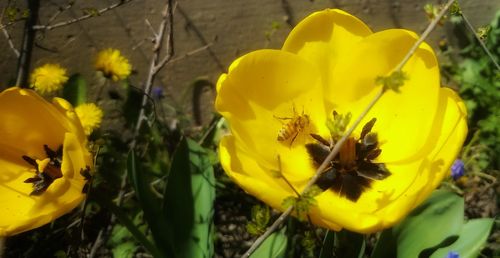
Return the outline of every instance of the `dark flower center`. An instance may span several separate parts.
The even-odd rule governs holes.
[[[62,177],[61,167],[62,159],[62,145],[55,151],[49,148],[48,145],[44,145],[44,150],[47,156],[50,160],[43,170],[44,171],[39,171],[38,164],[34,158],[24,155],[22,157],[26,162],[33,166],[36,172],[35,176],[27,179],[23,182],[33,184],[33,190],[29,195],[40,195],[45,192],[50,185],[57,179]]]
[[[343,145],[339,153],[333,160],[329,162],[328,166],[320,176],[316,183],[321,189],[326,190],[330,189],[342,196],[354,202],[358,200],[363,192],[369,189],[374,180],[383,180],[392,174],[388,171],[383,163],[376,163],[372,160],[380,155],[382,150],[378,146],[378,141],[377,134],[370,131],[377,119],[373,118],[363,128],[359,138],[349,137]],[[317,168],[322,164],[335,144],[333,141],[329,141],[316,134],[310,135],[319,142],[315,143],[306,144],[306,148],[313,162],[313,166]]]

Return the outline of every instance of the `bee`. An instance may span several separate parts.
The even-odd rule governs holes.
[[[38,196],[45,192],[52,183],[57,179],[62,177],[61,165],[62,161],[62,145],[55,151],[51,149],[46,145],[44,145],[44,149],[49,160],[43,171],[39,171],[38,162],[37,164],[36,160],[26,155],[21,156],[26,162],[34,167],[36,175],[31,178],[26,179],[24,182],[33,184],[33,191],[29,194]]]
[[[297,113],[294,105],[293,110],[293,117],[274,117],[280,120],[286,120],[287,122],[283,124],[281,128],[278,133],[277,140],[281,142],[290,140],[290,147],[298,135],[298,134],[302,132],[309,126],[310,122],[309,114],[304,114],[304,110],[301,115]]]

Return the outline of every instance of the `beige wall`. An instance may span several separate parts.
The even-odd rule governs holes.
[[[176,57],[181,59],[166,66],[160,73],[155,84],[166,88],[170,105],[189,112],[190,106],[190,84],[195,78],[206,77],[213,82],[235,57],[249,51],[261,48],[279,48],[291,28],[290,24],[295,24],[311,12],[331,7],[343,9],[361,18],[375,31],[395,27],[406,28],[421,32],[428,22],[422,10],[424,4],[433,1],[427,0],[402,0],[398,1],[380,0],[194,0],[178,0],[177,9],[174,14],[175,32],[174,36]],[[71,73],[81,71],[90,81],[93,77],[91,65],[95,54],[100,48],[113,47],[122,50],[131,60],[136,71],[131,80],[136,86],[140,86],[146,75],[152,44],[147,39],[152,35],[144,19],[150,20],[154,27],[158,24],[164,1],[150,0],[136,0],[100,16],[68,26],[37,34],[37,45],[42,47],[35,47],[32,64],[35,66],[47,62],[58,62],[67,67]],[[460,0],[464,12],[475,26],[483,26],[493,18],[495,11],[500,8],[500,1],[490,0]],[[9,81],[15,76],[16,58],[4,38],[0,35],[1,58],[0,69],[2,73],[0,80],[0,88],[7,87]],[[73,8],[58,17],[55,21],[61,21],[82,15],[82,8],[102,8],[116,1],[106,0],[77,0]],[[57,9],[57,4],[64,6],[67,0],[41,0],[40,22],[44,24]],[[8,27],[15,45],[20,45],[22,22]],[[210,48],[193,55],[181,57],[187,53],[203,46],[207,42],[211,43]],[[432,43],[444,35],[443,29],[439,28],[430,39]],[[268,40],[265,35],[273,30],[273,23],[279,25]],[[7,1],[1,1],[0,5],[2,9]],[[206,101],[209,105],[211,97],[207,96]]]

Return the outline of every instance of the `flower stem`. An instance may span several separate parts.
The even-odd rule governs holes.
[[[4,257],[5,246],[6,238],[7,237],[0,237],[0,258]]]
[[[470,22],[462,12],[461,15],[466,25],[471,31],[474,36],[490,59],[496,67],[497,70],[500,71],[500,67],[495,58],[486,46],[484,42],[480,39],[471,23]]]
[[[318,168],[314,176],[309,181],[305,188],[302,191],[302,193],[310,189],[311,186],[314,185],[321,174],[327,167],[330,161],[339,153],[340,149],[344,143],[371,109],[383,95],[386,90],[382,86],[380,90],[373,98],[340,140],[336,143],[334,147],[327,157]],[[455,0],[448,0],[448,1],[441,11],[429,25],[402,60],[393,71],[400,71],[415,52],[423,41],[427,38],[431,31],[435,28],[439,21],[445,14]],[[294,207],[292,206],[288,207],[265,232],[255,240],[251,247],[242,256],[242,258],[248,258],[262,243],[268,236],[278,228],[291,213]]]

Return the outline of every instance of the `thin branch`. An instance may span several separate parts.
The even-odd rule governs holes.
[[[309,181],[305,188],[302,190],[302,194],[310,189],[310,187],[314,185],[319,177],[327,167],[330,162],[337,155],[345,141],[347,140],[358,125],[371,109],[383,95],[385,91],[384,86],[381,89],[365,108],[341,139],[337,142],[332,150],[317,170],[315,174]],[[418,48],[419,46],[436,26],[438,22],[444,15],[455,0],[449,0],[433,21],[429,24],[427,28],[420,37],[414,44],[407,54],[394,70],[396,72],[401,70]],[[261,245],[264,240],[278,228],[291,213],[294,207],[292,206],[284,211],[273,224],[262,235],[257,238],[249,249],[243,254],[242,258],[247,258]]]
[[[468,28],[469,28],[480,45],[493,63],[496,67],[497,70],[500,71],[500,67],[498,63],[495,59],[495,58],[489,50],[483,41],[483,40],[480,39],[475,30],[475,29],[470,22],[463,13],[464,12],[461,12],[461,16],[463,19]]]
[[[95,13],[90,13],[77,18],[57,23],[53,25],[34,25],[33,28],[35,30],[52,30],[52,29],[65,26],[78,22],[94,17],[99,16],[104,13],[118,7],[131,2],[134,0],[123,0],[114,4],[96,11]]]
[[[6,237],[0,237],[0,258],[3,258],[4,257],[5,247]]]
[[[40,4],[39,0],[35,0],[31,1],[28,1],[28,5],[30,14],[29,15],[25,22],[23,33],[22,42],[20,51],[20,55],[18,59],[16,81],[15,86],[26,87],[28,83],[28,78],[29,76],[28,71],[30,67],[33,45],[34,44],[35,32],[32,28],[33,24],[35,24],[38,17],[39,10]]]
[[[154,80],[157,73],[161,67],[159,62],[160,54],[163,44],[164,35],[168,28],[167,38],[166,55],[164,59],[170,59],[173,55],[173,27],[172,0],[168,0],[166,5],[162,13],[163,19],[158,29],[158,32],[155,33],[155,44],[153,47],[153,56],[151,60],[150,67],[145,83],[144,89],[144,93],[137,123],[135,129],[133,139],[131,144],[131,148],[135,147],[137,135],[138,135],[143,123],[147,118],[145,114],[145,109],[147,105],[148,97],[150,93],[152,86]]]
[[[9,45],[9,46],[16,56],[18,58],[20,57],[20,53],[19,52],[14,45],[12,41],[12,39],[6,28],[2,23],[5,12],[5,10],[4,8],[0,17],[0,25],[2,32],[7,40]]]
[[[148,99],[156,73],[158,72],[157,68],[161,50],[162,48],[164,35],[168,25],[167,47],[167,57],[171,58],[173,54],[173,23],[172,0],[168,0],[162,13],[163,20],[162,21],[155,36],[155,44],[153,48],[153,56],[151,60],[150,67],[144,88],[144,93],[138,118],[130,146],[131,149],[135,148],[137,141],[137,137],[144,122],[147,118],[145,109],[147,105]],[[120,205],[123,199],[125,192],[125,187],[127,183],[126,173],[122,178],[121,186],[117,201],[118,205]]]
[[[165,64],[168,60],[171,63],[173,63],[181,60],[190,56],[198,53],[205,50],[209,49],[213,44],[214,43],[210,43],[206,45],[193,50],[184,54],[173,59],[169,60],[164,59],[160,64],[165,65],[161,63],[165,62]]]
[[[57,17],[65,11],[71,8],[76,2],[76,0],[75,1],[71,1],[64,7],[59,7],[58,11],[54,13],[52,17],[47,21],[47,25],[48,25],[54,21]]]

